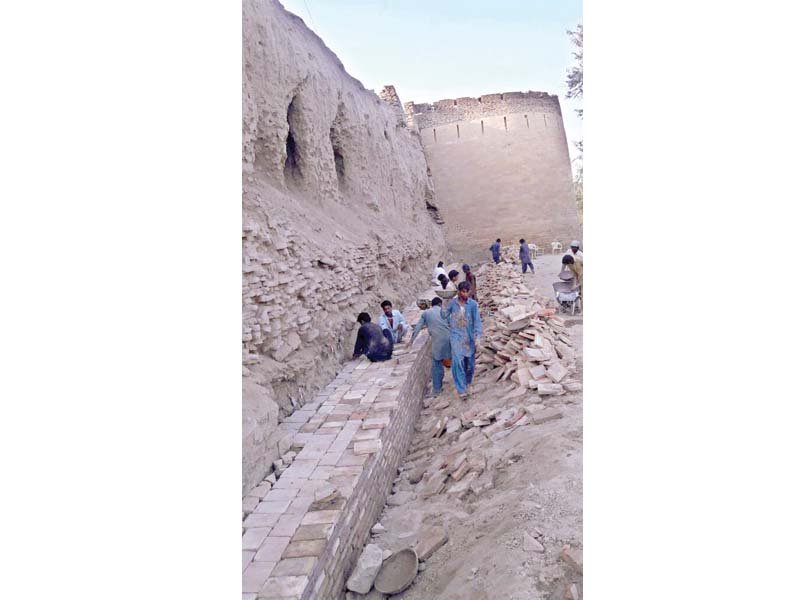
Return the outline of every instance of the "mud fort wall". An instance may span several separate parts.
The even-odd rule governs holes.
[[[336,376],[353,349],[357,312],[366,311],[377,319],[380,301],[387,298],[400,308],[413,299],[421,283],[424,287],[437,260],[444,259],[444,232],[433,216],[434,193],[419,133],[408,126],[398,96],[381,98],[348,74],[339,60],[298,17],[284,10],[276,0],[243,0],[243,104],[242,111],[243,213],[242,343],[243,357],[243,493],[262,479],[288,442],[277,425]]]
[[[470,98],[445,99],[431,104],[405,103],[407,123],[420,132],[430,170],[436,186],[436,202],[444,221],[450,259],[472,261],[489,259],[488,247],[498,236],[506,243],[516,243],[521,237],[549,250],[552,240],[567,243],[575,237],[580,237],[568,147],[558,97],[542,92],[514,92]]]

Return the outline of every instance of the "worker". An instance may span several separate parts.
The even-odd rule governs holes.
[[[570,244],[570,249],[572,253],[573,258],[577,261],[583,263],[583,253],[580,249],[580,242],[577,240],[573,240]]]
[[[451,355],[450,330],[447,321],[443,315],[442,298],[436,297],[432,299],[432,306],[420,315],[420,319],[416,324],[410,342],[412,346],[414,341],[423,328],[427,327],[432,343],[432,367],[431,371],[433,396],[437,396],[441,393],[444,375],[444,369],[451,366]]]
[[[458,284],[459,272],[454,269],[449,271],[448,276],[449,279],[453,286],[454,287]]]
[[[526,274],[528,265],[530,268],[533,275],[534,272],[534,267],[533,263],[531,259],[530,248],[526,243],[524,239],[520,239],[519,257],[522,264],[522,273]]]
[[[578,289],[581,293],[581,297],[583,297],[582,288],[583,260],[576,260],[574,256],[570,254],[567,254],[562,257],[562,273],[564,270],[568,270],[573,274],[574,289]]]
[[[470,285],[470,292],[469,297],[477,302],[477,284],[475,275],[471,271],[470,265],[465,264],[461,267],[465,275],[465,279]]]
[[[390,359],[393,351],[393,340],[391,332],[387,329],[383,330],[377,325],[371,322],[371,318],[368,313],[362,312],[357,316],[357,321],[360,326],[357,335],[356,342],[353,354],[353,359],[357,359],[362,355],[366,355],[369,360],[373,362],[385,361]]]
[[[446,272],[443,267],[444,263],[441,261],[439,261],[436,268],[434,269],[432,277],[431,284],[435,286],[439,284],[439,277],[443,274],[446,278]]]
[[[384,300],[381,304],[383,312],[379,319],[379,326],[383,329],[388,329],[391,331],[394,343],[401,343],[404,336],[410,328],[406,320],[401,312],[392,308],[392,303],[388,300]]]
[[[490,246],[490,249],[494,263],[497,264],[500,262],[501,242],[501,238],[497,238],[495,242]]]
[[[475,355],[478,348],[479,339],[482,334],[482,325],[477,304],[473,299],[469,298],[470,284],[465,281],[458,284],[458,292],[456,300],[449,303],[445,312],[450,330],[450,336],[452,363],[451,369],[455,385],[460,398],[465,401],[469,396],[475,369]]]

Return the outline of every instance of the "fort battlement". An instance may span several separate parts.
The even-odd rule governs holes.
[[[508,92],[482,95],[478,97],[464,97],[453,99],[444,99],[431,103],[420,103],[408,102],[404,105],[406,114],[420,130],[461,121],[469,121],[483,117],[522,113],[548,113],[561,115],[558,96],[543,92],[529,91],[527,92]]]
[[[488,259],[488,247],[498,236],[505,241],[524,238],[542,247],[549,247],[551,242],[580,238],[568,145],[558,96],[544,92],[529,91],[486,94],[478,97],[464,97],[421,104],[408,102],[403,106],[410,129],[419,133],[436,191],[437,206],[444,221],[449,260],[470,262]]]

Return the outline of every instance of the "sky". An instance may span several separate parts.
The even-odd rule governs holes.
[[[578,155],[572,143],[583,138],[582,121],[573,110],[581,105],[566,98],[566,72],[574,63],[567,29],[573,30],[582,20],[582,0],[404,0],[280,0],[286,9],[299,16],[341,60],[349,74],[377,93],[385,85],[394,84],[402,102],[430,102],[441,99],[516,91],[542,91],[559,95],[572,159]]]

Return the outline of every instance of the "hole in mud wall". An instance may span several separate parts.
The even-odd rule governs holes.
[[[297,109],[295,104],[297,97],[292,99],[287,111],[287,122],[289,126],[289,130],[287,135],[285,148],[286,152],[286,158],[284,166],[284,179],[287,184],[298,184],[302,182],[302,176],[300,152],[295,138],[296,130]]]
[[[340,103],[335,119],[330,128],[330,140],[333,157],[334,166],[340,191],[344,192],[346,184],[346,167],[347,163],[346,158],[347,154],[343,140],[343,133],[346,129],[346,121],[344,105]]]
[[[457,134],[457,138],[460,139],[460,129],[458,123],[456,126]]]
[[[334,159],[337,176],[338,181],[340,186],[344,186],[344,178],[345,174],[344,159],[340,152],[334,149]]]
[[[530,128],[528,117],[529,116],[525,115],[524,116],[526,123],[526,127],[529,128]]]
[[[384,136],[387,141],[389,141],[389,136],[387,131],[385,129],[384,132]]]
[[[436,130],[434,127],[433,132],[434,141],[436,144],[437,140],[437,137]]]
[[[481,120],[481,132],[483,136],[484,134],[484,122],[485,121]]]
[[[343,189],[345,184],[345,161],[335,128],[330,128],[330,134],[331,144],[333,153],[334,163],[337,178],[340,189]]]
[[[507,119],[508,118],[504,116],[504,126],[506,131],[508,131]]]

